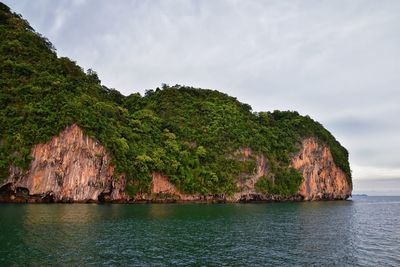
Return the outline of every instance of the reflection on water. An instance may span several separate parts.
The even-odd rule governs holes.
[[[369,198],[349,201],[298,203],[242,204],[191,204],[173,205],[169,204],[139,205],[97,205],[91,204],[61,205],[18,205],[12,204],[0,205],[0,266],[31,264],[35,266],[64,265],[68,266],[85,265],[207,265],[326,265],[378,266],[385,265],[399,266],[400,262],[398,257],[400,234],[399,230],[400,198]]]
[[[174,209],[169,207],[172,205],[167,204],[163,205],[149,205],[149,215],[155,219],[160,219],[170,217],[174,215]]]

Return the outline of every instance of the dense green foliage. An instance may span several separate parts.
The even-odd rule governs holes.
[[[351,182],[351,174],[348,162],[348,153],[322,125],[295,112],[252,112],[250,106],[217,91],[165,85],[155,90],[147,91],[144,97],[137,93],[125,97],[117,91],[103,86],[95,72],[90,69],[85,73],[76,63],[67,58],[58,58],[54,48],[48,40],[37,33],[18,15],[11,13],[6,5],[0,4],[0,179],[5,178],[11,165],[27,168],[30,162],[30,150],[34,144],[46,142],[69,125],[76,123],[89,135],[100,141],[111,155],[119,173],[125,173],[129,181],[127,191],[132,195],[139,191],[145,192],[149,190],[152,171],[167,174],[172,182],[183,192],[208,194],[231,193],[236,190],[235,180],[240,173],[253,171],[255,163],[237,160],[230,156],[241,147],[251,147],[256,154],[262,153],[267,156],[274,180],[261,179],[257,185],[258,190],[265,193],[292,194],[296,192],[301,181],[300,174],[289,167],[291,153],[298,151],[302,138],[313,136],[330,147],[336,164],[346,172]]]

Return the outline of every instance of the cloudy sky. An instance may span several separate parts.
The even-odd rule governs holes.
[[[354,193],[400,195],[400,1],[373,0],[329,1],[250,1],[181,1],[177,0],[153,1],[117,1],[79,0],[75,1],[27,0],[12,1],[6,0],[6,4],[29,21],[36,30],[49,38],[56,47],[59,55],[69,57],[86,69],[93,68],[106,86],[118,89],[125,95],[157,87],[162,83],[187,85],[220,90],[252,106],[254,111],[281,110],[296,110],[303,114],[308,114],[328,128],[349,151],[354,180]]]

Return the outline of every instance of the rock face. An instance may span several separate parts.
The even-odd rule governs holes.
[[[125,182],[123,177],[116,179],[113,177],[114,167],[110,162],[110,158],[103,146],[93,139],[85,135],[78,126],[74,124],[66,129],[46,144],[39,144],[33,147],[31,154],[33,158],[30,169],[26,172],[22,172],[19,168],[10,168],[10,175],[6,182],[1,186],[3,192],[8,188],[11,200],[15,198],[21,197],[21,192],[31,199],[52,201],[79,202],[96,201],[104,199],[111,200],[121,200],[126,198],[124,192]]]
[[[241,148],[236,152],[243,156],[238,160],[245,161],[255,159],[256,165],[254,172],[250,174],[244,173],[242,174],[237,183],[237,187],[240,191],[236,193],[231,197],[228,197],[228,200],[233,202],[250,200],[254,200],[259,198],[259,194],[256,192],[255,187],[256,182],[263,176],[268,175],[267,161],[264,155],[260,154],[261,155],[255,155],[251,149],[246,147],[247,148]]]
[[[158,173],[152,173],[152,196],[148,197],[152,200],[157,202],[162,201],[160,202],[168,201],[166,202],[175,201],[200,201],[205,200],[208,198],[197,194],[193,195],[183,194],[178,191],[175,185],[174,185],[169,181],[168,176]]]
[[[305,200],[340,199],[347,199],[351,194],[352,188],[348,181],[345,173],[335,165],[330,149],[320,144],[314,138],[304,139],[300,151],[293,156],[291,166],[300,171],[303,175],[303,179],[297,195],[288,197],[284,196],[264,195],[256,192],[255,184],[261,177],[266,176],[273,182],[273,175],[269,172],[268,162],[265,156],[261,154],[254,154],[250,148],[240,148],[233,157],[240,161],[255,161],[255,167],[253,173],[244,173],[238,178],[237,187],[239,191],[231,196],[221,195],[209,195],[205,196],[198,194],[192,195],[182,194],[169,180],[167,176],[159,173],[152,173],[152,184],[150,194],[138,195],[131,200],[124,192],[126,181],[123,175],[117,178],[114,174],[114,167],[111,163],[110,157],[103,146],[93,139],[85,135],[79,127],[74,124],[66,129],[47,143],[34,146],[31,152],[33,159],[30,169],[26,171],[11,167],[9,177],[0,187],[0,201],[23,202],[87,202],[108,201],[112,202],[149,201],[161,202],[182,201],[208,201],[219,202]]]
[[[293,156],[291,166],[299,171],[302,175],[303,179],[297,195],[287,197],[261,194],[256,192],[255,185],[258,180],[264,176],[268,177],[273,184],[275,178],[269,172],[268,163],[264,155],[255,155],[250,148],[242,148],[237,151],[243,155],[240,160],[248,160],[253,157],[256,161],[256,167],[252,175],[245,175],[244,179],[239,179],[237,186],[240,190],[226,200],[234,202],[243,201],[259,201],[308,200],[322,200],[345,199],[351,196],[352,191],[352,187],[349,183],[346,175],[334,162],[330,149],[327,147],[318,143],[316,139],[312,138],[308,138],[303,140],[300,151]]]
[[[152,193],[159,194],[168,194],[177,195],[181,194],[179,192],[173,184],[169,182],[168,177],[159,173],[153,173],[152,176]]]
[[[292,158],[292,166],[303,174],[303,180],[300,187],[299,194],[306,200],[331,199],[346,199],[351,196],[352,188],[348,181],[345,173],[335,165],[330,149],[320,145],[314,138],[310,138],[303,141],[301,150]]]

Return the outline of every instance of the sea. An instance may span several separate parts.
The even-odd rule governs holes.
[[[344,201],[331,201],[288,203],[220,204],[0,204],[0,266],[400,266],[400,197],[367,197],[363,196]]]

